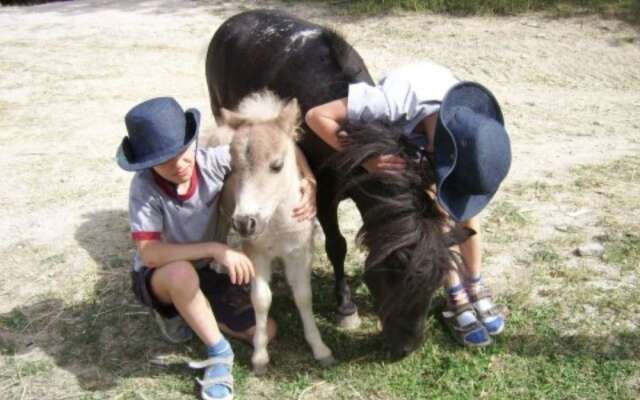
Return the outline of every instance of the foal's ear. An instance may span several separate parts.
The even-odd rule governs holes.
[[[224,125],[227,125],[233,129],[237,129],[241,125],[246,122],[246,118],[242,115],[238,113],[222,108],[220,109],[221,114]]]
[[[301,114],[297,99],[293,98],[285,105],[277,119],[278,124],[288,133],[292,136],[295,136],[297,126],[299,125],[300,119]]]

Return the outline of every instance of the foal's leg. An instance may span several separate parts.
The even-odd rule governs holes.
[[[295,302],[302,319],[305,337],[311,348],[315,359],[325,366],[333,363],[334,359],[331,351],[323,342],[314,317],[312,307],[311,276],[311,248],[307,248],[295,251],[284,259],[285,269],[286,276],[293,293]]]
[[[348,329],[355,329],[359,327],[361,321],[358,315],[357,308],[352,299],[351,292],[344,273],[344,262],[347,250],[347,244],[339,229],[337,214],[337,205],[334,200],[335,193],[320,188],[325,187],[335,187],[335,185],[330,186],[323,183],[318,184],[318,199],[317,216],[320,223],[325,234],[325,250],[330,261],[333,267],[335,280],[335,295],[338,303],[337,314],[338,325],[343,328]]]
[[[270,259],[260,254],[251,254],[247,252],[254,265],[255,269],[255,278],[251,284],[251,298],[255,313],[256,321],[255,333],[253,339],[254,351],[252,357],[252,363],[255,375],[261,375],[265,373],[269,362],[269,356],[267,350],[268,339],[267,326],[268,313],[271,304],[272,296],[269,284],[271,273],[271,268]]]

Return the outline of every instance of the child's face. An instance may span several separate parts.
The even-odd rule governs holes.
[[[193,173],[195,165],[195,144],[192,144],[189,148],[168,161],[153,167],[156,173],[165,179],[177,185],[189,182]]]

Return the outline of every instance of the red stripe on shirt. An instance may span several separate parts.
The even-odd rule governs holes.
[[[158,186],[167,196],[171,197],[180,201],[185,201],[190,199],[196,191],[199,183],[199,167],[197,161],[194,164],[194,169],[191,176],[190,180],[190,184],[189,188],[185,194],[183,195],[178,194],[176,190],[176,184],[165,179],[152,169],[152,174],[155,182]]]
[[[161,238],[161,232],[145,231],[138,231],[136,232],[132,232],[132,238],[134,241],[149,240],[160,240]]]

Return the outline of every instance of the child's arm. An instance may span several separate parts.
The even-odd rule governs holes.
[[[305,121],[310,128],[325,142],[337,151],[343,150],[338,137],[338,133],[343,123],[347,117],[347,98],[342,98],[312,108],[305,114]],[[370,172],[387,171],[385,172],[401,171],[406,168],[406,163],[404,159],[393,155],[381,155],[367,160],[361,165]]]
[[[296,162],[301,173],[302,177],[300,185],[301,195],[300,201],[293,211],[293,217],[300,222],[313,218],[316,213],[316,191],[317,183],[313,173],[310,168],[304,155],[297,145],[295,148],[296,156]]]
[[[325,142],[337,151],[342,151],[342,147],[337,136],[342,124],[347,119],[347,98],[342,98],[315,107],[308,110],[305,116],[305,121],[310,128]]]
[[[241,252],[233,249],[221,243],[215,242],[208,242],[184,244],[167,243],[156,240],[140,240],[136,242],[140,256],[147,267],[152,268],[157,268],[175,261],[188,260],[190,261],[195,260],[211,258],[223,265],[228,269],[231,282],[235,284],[248,283],[255,275],[254,267],[249,258]]]

